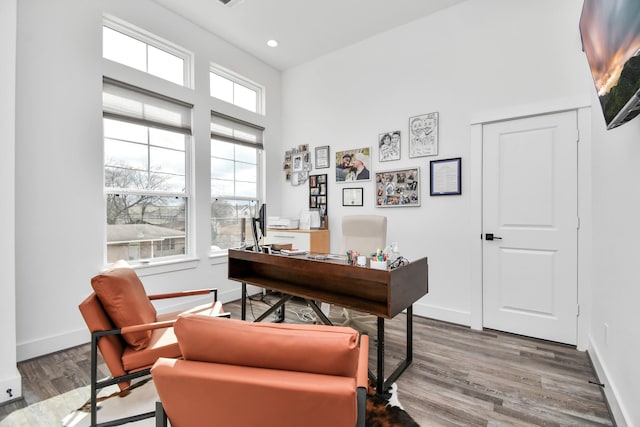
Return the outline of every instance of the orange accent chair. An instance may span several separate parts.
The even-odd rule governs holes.
[[[340,327],[276,323],[256,323],[191,314],[179,317],[174,328],[184,359],[159,358],[152,368],[151,373],[160,401],[157,405],[156,426],[167,426],[167,418],[172,427],[227,426],[256,426],[267,427],[294,426],[317,427],[345,427],[364,426],[366,411],[366,393],[368,382],[368,337],[349,327]]]
[[[155,416],[155,411],[124,418],[101,424],[97,424],[97,395],[100,389],[117,384],[122,392],[131,385],[131,381],[150,374],[150,368],[159,357],[180,357],[181,353],[174,333],[173,326],[178,316],[183,313],[197,312],[203,315],[229,317],[223,310],[222,304],[217,300],[217,289],[204,289],[152,295],[148,295],[134,270],[125,261],[119,261],[113,265],[111,269],[92,278],[91,282],[94,292],[78,306],[91,334],[91,426],[110,425],[118,425]],[[169,298],[209,294],[214,293],[214,301],[194,308],[185,312],[158,314],[151,301]],[[98,349],[112,377],[98,380]]]

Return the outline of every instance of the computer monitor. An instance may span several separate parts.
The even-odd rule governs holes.
[[[252,231],[254,239],[254,251],[259,252],[263,252],[259,243],[261,238],[265,238],[267,234],[266,225],[266,205],[267,204],[263,203],[260,208],[257,217],[252,218]],[[258,226],[260,230],[260,237],[259,239]]]

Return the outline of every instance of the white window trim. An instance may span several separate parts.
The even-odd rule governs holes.
[[[214,63],[211,63],[209,69],[210,72],[218,75],[255,91],[257,95],[256,106],[256,110],[255,114],[266,115],[265,98],[266,100],[265,87],[255,82],[250,80],[243,76],[226,68]],[[215,97],[214,98],[223,102],[227,102]]]
[[[194,88],[193,84],[194,54],[191,52],[165,39],[159,37],[141,28],[135,26],[121,19],[111,15],[105,14],[103,17],[103,26],[105,26],[147,44],[183,59],[184,87],[192,89]],[[147,71],[145,74],[149,74]]]

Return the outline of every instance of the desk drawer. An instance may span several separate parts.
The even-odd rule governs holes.
[[[306,250],[310,250],[310,235],[307,233],[301,233],[278,231],[273,231],[269,230],[265,239],[265,243],[268,244],[278,243],[281,244],[292,244],[292,248],[297,249]]]

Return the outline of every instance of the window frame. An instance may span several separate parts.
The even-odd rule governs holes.
[[[178,86],[193,89],[193,81],[194,57],[193,53],[171,42],[113,16],[105,15],[103,17],[102,27],[106,27],[146,44],[148,52],[148,45],[175,56],[183,60],[183,84]],[[148,53],[147,54],[146,60],[147,66],[147,71],[137,70],[151,76],[161,79],[170,83],[178,84],[164,78],[148,72]],[[114,62],[129,68],[135,69],[119,62],[111,60],[102,56],[103,59]]]
[[[125,113],[120,116],[107,111],[103,100],[103,180],[104,208],[106,214],[109,195],[124,195],[174,198],[183,198],[185,211],[184,216],[185,225],[184,236],[185,241],[183,254],[127,260],[130,264],[137,266],[156,265],[179,261],[184,261],[194,258],[195,244],[194,221],[195,201],[193,195],[194,180],[192,171],[193,163],[194,138],[192,134],[193,118],[193,105],[144,88],[119,81],[103,76],[103,93],[105,92],[104,85],[114,85],[130,91],[133,97],[137,95],[147,97],[154,96],[157,100],[168,101],[190,110],[190,124],[188,129],[177,126],[163,126],[162,122],[132,118]],[[110,120],[142,126],[148,129],[159,129],[165,131],[170,131],[184,135],[185,139],[184,152],[185,163],[184,168],[184,191],[133,188],[108,187],[104,180],[107,168],[113,165],[107,165],[105,146],[106,139],[104,121]],[[108,234],[106,230],[108,223],[105,215],[104,260],[106,266],[114,260],[109,260],[109,247]],[[152,146],[149,131],[147,130],[146,146]]]
[[[226,123],[234,122],[236,126],[235,130],[241,130],[250,127],[260,132],[260,137],[255,143],[239,138],[237,139],[227,135],[217,134],[212,130],[209,141],[209,157],[214,158],[213,153],[211,149],[212,141],[217,140],[235,145],[255,148],[256,152],[256,197],[220,195],[213,195],[211,191],[211,170],[209,171],[210,191],[209,210],[211,213],[211,206],[217,200],[242,201],[255,202],[255,211],[254,215],[257,215],[260,205],[265,202],[264,178],[263,174],[265,157],[264,138],[265,128],[235,117],[211,110],[211,118],[212,124],[216,117]],[[213,239],[210,243],[210,253],[214,255],[219,255],[226,254],[229,249],[223,248],[215,251]],[[245,242],[252,240],[252,236],[247,235]],[[210,214],[210,223],[213,224],[214,217]],[[212,235],[211,224],[208,231]],[[234,157],[234,164],[239,161]],[[247,224],[249,230],[251,230],[251,225]]]
[[[234,95],[234,102],[230,103],[232,105],[255,114],[266,115],[265,106],[265,87],[241,75],[219,65],[211,63],[209,67],[209,86],[211,82],[211,78],[210,74],[213,73],[234,83],[245,87],[256,92],[256,111],[254,112],[236,104]],[[208,91],[210,97],[223,102],[229,103],[229,102],[211,95],[210,88]]]

